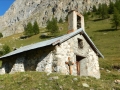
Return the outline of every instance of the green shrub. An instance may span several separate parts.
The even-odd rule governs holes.
[[[3,51],[0,51],[0,56],[4,55],[3,54]]]
[[[2,35],[4,34],[0,33],[0,38],[4,36]]]
[[[6,45],[3,45],[2,49],[3,55],[9,53],[11,51],[9,46],[5,44]]]

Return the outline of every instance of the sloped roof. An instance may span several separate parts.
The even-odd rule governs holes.
[[[29,45],[25,46],[20,48],[5,55],[1,57],[0,58],[1,59],[14,55],[27,51],[39,48],[51,45],[53,45],[53,46],[59,43],[61,43],[67,40],[80,33],[82,33],[82,34],[91,47],[97,54],[98,56],[104,58],[104,57],[101,53],[96,47],[92,41],[86,33],[82,28],[79,29],[71,33],[67,34],[64,35],[59,37],[44,41]]]

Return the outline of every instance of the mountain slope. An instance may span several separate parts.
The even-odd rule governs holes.
[[[0,19],[0,32],[2,32],[5,38],[5,36],[7,36],[14,35],[12,34],[23,32],[24,28],[24,25],[25,27],[26,23],[31,22],[33,23],[36,19],[39,24],[40,27],[45,27],[47,21],[53,17],[54,14],[58,21],[61,17],[64,20],[66,17],[69,11],[73,9],[79,11],[77,12],[89,11],[87,10],[92,10],[92,6],[94,5],[98,5],[100,3],[105,3],[109,4],[109,0],[22,0],[15,0],[15,2],[13,4],[5,14],[6,15],[1,16]],[[111,0],[113,1],[115,0]]]

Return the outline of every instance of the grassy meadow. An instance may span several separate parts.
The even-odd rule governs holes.
[[[118,80],[120,80],[120,72],[117,68],[117,67],[120,68],[120,28],[119,30],[115,30],[111,28],[111,21],[110,17],[109,19],[102,20],[95,18],[91,18],[85,23],[86,31],[87,33],[104,56],[106,58],[102,59],[101,57],[99,61],[100,63],[101,79],[97,79],[90,77],[82,77],[67,75],[62,75],[54,73],[49,75],[49,74],[37,72],[28,72],[11,74],[1,75],[0,78],[0,90],[120,90],[120,84],[118,84],[113,81]],[[0,43],[2,44],[6,44],[5,43],[11,47],[11,49],[14,47],[18,48],[22,46],[45,40],[49,38],[42,39],[38,37],[40,36],[40,35],[47,32],[46,29],[40,29],[40,34],[39,34],[23,40],[20,40],[19,37],[23,34],[18,34],[0,39]],[[60,32],[58,35],[58,36],[67,33],[67,23],[62,23],[64,24],[59,24]],[[84,86],[83,83],[85,83],[89,85],[90,86]],[[56,77],[58,78],[53,78]]]
[[[86,23],[86,31],[97,47],[101,52],[104,56],[105,57],[104,59],[100,59],[100,63],[101,67],[109,69],[112,69],[112,66],[120,66],[120,30],[115,30],[112,28],[111,27],[111,20],[110,18],[105,20],[93,19],[92,21],[92,19],[87,22]]]

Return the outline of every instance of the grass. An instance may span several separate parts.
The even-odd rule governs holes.
[[[49,75],[43,72],[39,73],[41,72],[25,72],[23,73],[18,73],[10,75],[11,74],[7,74],[3,76],[0,76],[0,89],[5,90],[17,90],[15,89],[20,90],[88,90],[92,89],[97,90],[113,90],[111,89],[119,90],[120,88],[120,86],[117,84],[115,84],[113,79],[109,80],[109,77],[107,80],[106,77],[101,77],[104,78],[99,80],[91,77],[82,77],[66,75],[62,75],[54,73],[53,73]],[[83,83],[85,83],[89,85],[89,87],[85,87],[84,88]],[[115,76],[115,75],[113,72],[111,76]],[[57,77],[56,79],[52,79],[50,78],[55,78],[53,77]],[[109,73],[108,75],[110,75]],[[120,76],[119,77],[120,79]]]
[[[86,22],[86,31],[87,33],[104,56],[105,58],[99,60],[100,64],[101,72],[101,79],[98,80],[94,78],[88,77],[82,77],[66,75],[62,75],[54,73],[49,75],[43,72],[42,73],[38,72],[28,72],[11,74],[1,75],[0,78],[0,90],[43,90],[120,90],[120,84],[118,84],[114,83],[114,80],[119,79],[120,79],[120,72],[118,72],[117,66],[120,67],[120,30],[115,30],[111,28],[111,23],[110,19],[102,20],[100,20],[96,18],[92,18]],[[45,30],[47,29],[39,29],[42,31],[40,31],[41,33],[37,35],[31,37],[23,40],[20,40],[19,37],[23,34],[18,34],[1,39],[0,38],[0,43],[4,44],[5,43],[9,44],[10,47],[19,47],[30,44],[48,39],[49,38],[43,39],[39,38],[42,32],[43,33],[49,32]],[[61,30],[59,34],[57,35],[59,36],[64,34],[67,33],[67,23],[62,23],[64,24],[59,24],[60,30]],[[90,86],[88,87],[83,87],[82,83],[86,83]],[[53,77],[56,76],[59,78],[57,79],[50,80],[51,77]]]
[[[100,66],[104,68],[111,69],[112,65],[116,65],[120,64],[120,30],[115,30],[111,28],[111,23],[110,19],[102,20],[98,21],[94,21],[94,19],[92,20],[90,20],[86,23],[87,27],[86,26],[86,31],[93,41],[97,47],[102,53],[104,55],[105,59],[103,60],[100,59]]]

